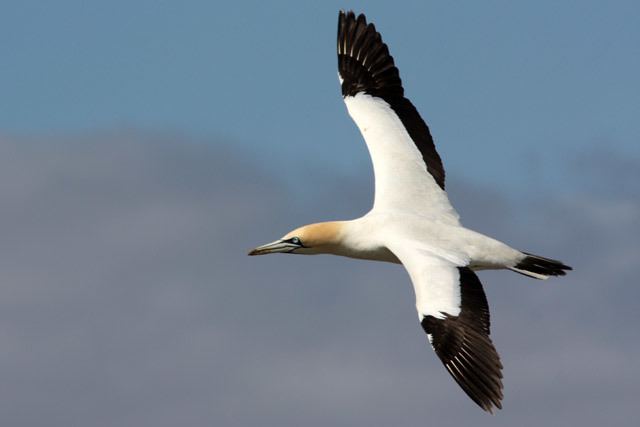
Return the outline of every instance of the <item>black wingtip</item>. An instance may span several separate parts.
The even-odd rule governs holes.
[[[373,23],[368,23],[365,14],[356,15],[353,11],[341,11],[339,13],[337,37],[338,67],[342,81],[342,96],[352,96],[361,92],[380,97],[398,96],[402,97],[404,93],[398,71],[390,54],[387,46]]]
[[[356,19],[355,11],[351,10],[347,10],[341,9],[339,12],[339,25],[346,19]],[[366,20],[366,16],[362,13],[357,16],[358,19],[361,18]]]
[[[490,413],[495,409],[502,409],[503,390],[502,377],[502,362],[490,338],[490,317],[488,305],[481,283],[473,271],[467,268],[459,268],[461,293],[461,310],[458,316],[453,316],[443,313],[443,317],[424,316],[421,325],[430,338],[434,350],[454,380],[473,401],[484,410]]]

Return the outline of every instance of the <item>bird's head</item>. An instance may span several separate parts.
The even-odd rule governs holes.
[[[255,248],[247,254],[251,256],[278,253],[311,254],[330,253],[334,253],[337,246],[340,242],[341,226],[339,222],[325,222],[321,223],[308,225],[298,228],[288,233],[281,238],[275,241]]]

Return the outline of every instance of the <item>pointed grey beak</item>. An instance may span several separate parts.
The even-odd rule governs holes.
[[[274,253],[289,253],[296,249],[300,247],[300,246],[286,241],[279,240],[260,246],[252,250],[248,254],[249,256],[262,255]]]

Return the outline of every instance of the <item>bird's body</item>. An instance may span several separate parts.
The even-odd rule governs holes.
[[[525,255],[501,242],[459,225],[448,224],[420,215],[374,209],[362,217],[348,221],[336,221],[309,225],[307,230],[298,229],[291,232],[291,237],[297,236],[304,242],[303,236],[310,231],[322,231],[333,228],[330,242],[296,250],[295,254],[331,254],[353,258],[402,264],[401,260],[388,248],[398,245],[414,248],[418,252],[440,257],[458,265],[467,265],[474,270],[491,269],[502,269],[514,267]]]
[[[338,38],[338,64],[341,89],[348,111],[364,137],[372,160],[375,177],[375,195],[373,208],[366,215],[355,220],[327,222],[304,226],[294,230],[274,242],[254,249],[249,255],[258,255],[277,252],[303,254],[331,254],[353,258],[402,264],[407,269],[414,287],[419,320],[432,346],[453,378],[474,401],[487,411],[501,407],[502,391],[502,364],[490,338],[489,308],[482,287],[474,271],[485,269],[507,269],[539,279],[565,274],[569,267],[558,261],[529,254],[512,248],[506,244],[462,226],[457,213],[450,203],[445,188],[445,174],[440,157],[436,151],[429,129],[409,100],[405,97],[398,71],[380,35],[364,16],[341,12],[339,17]]]

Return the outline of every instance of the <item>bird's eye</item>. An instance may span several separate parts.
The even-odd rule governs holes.
[[[298,245],[300,244],[300,239],[298,237],[294,237],[291,239],[291,243]]]

